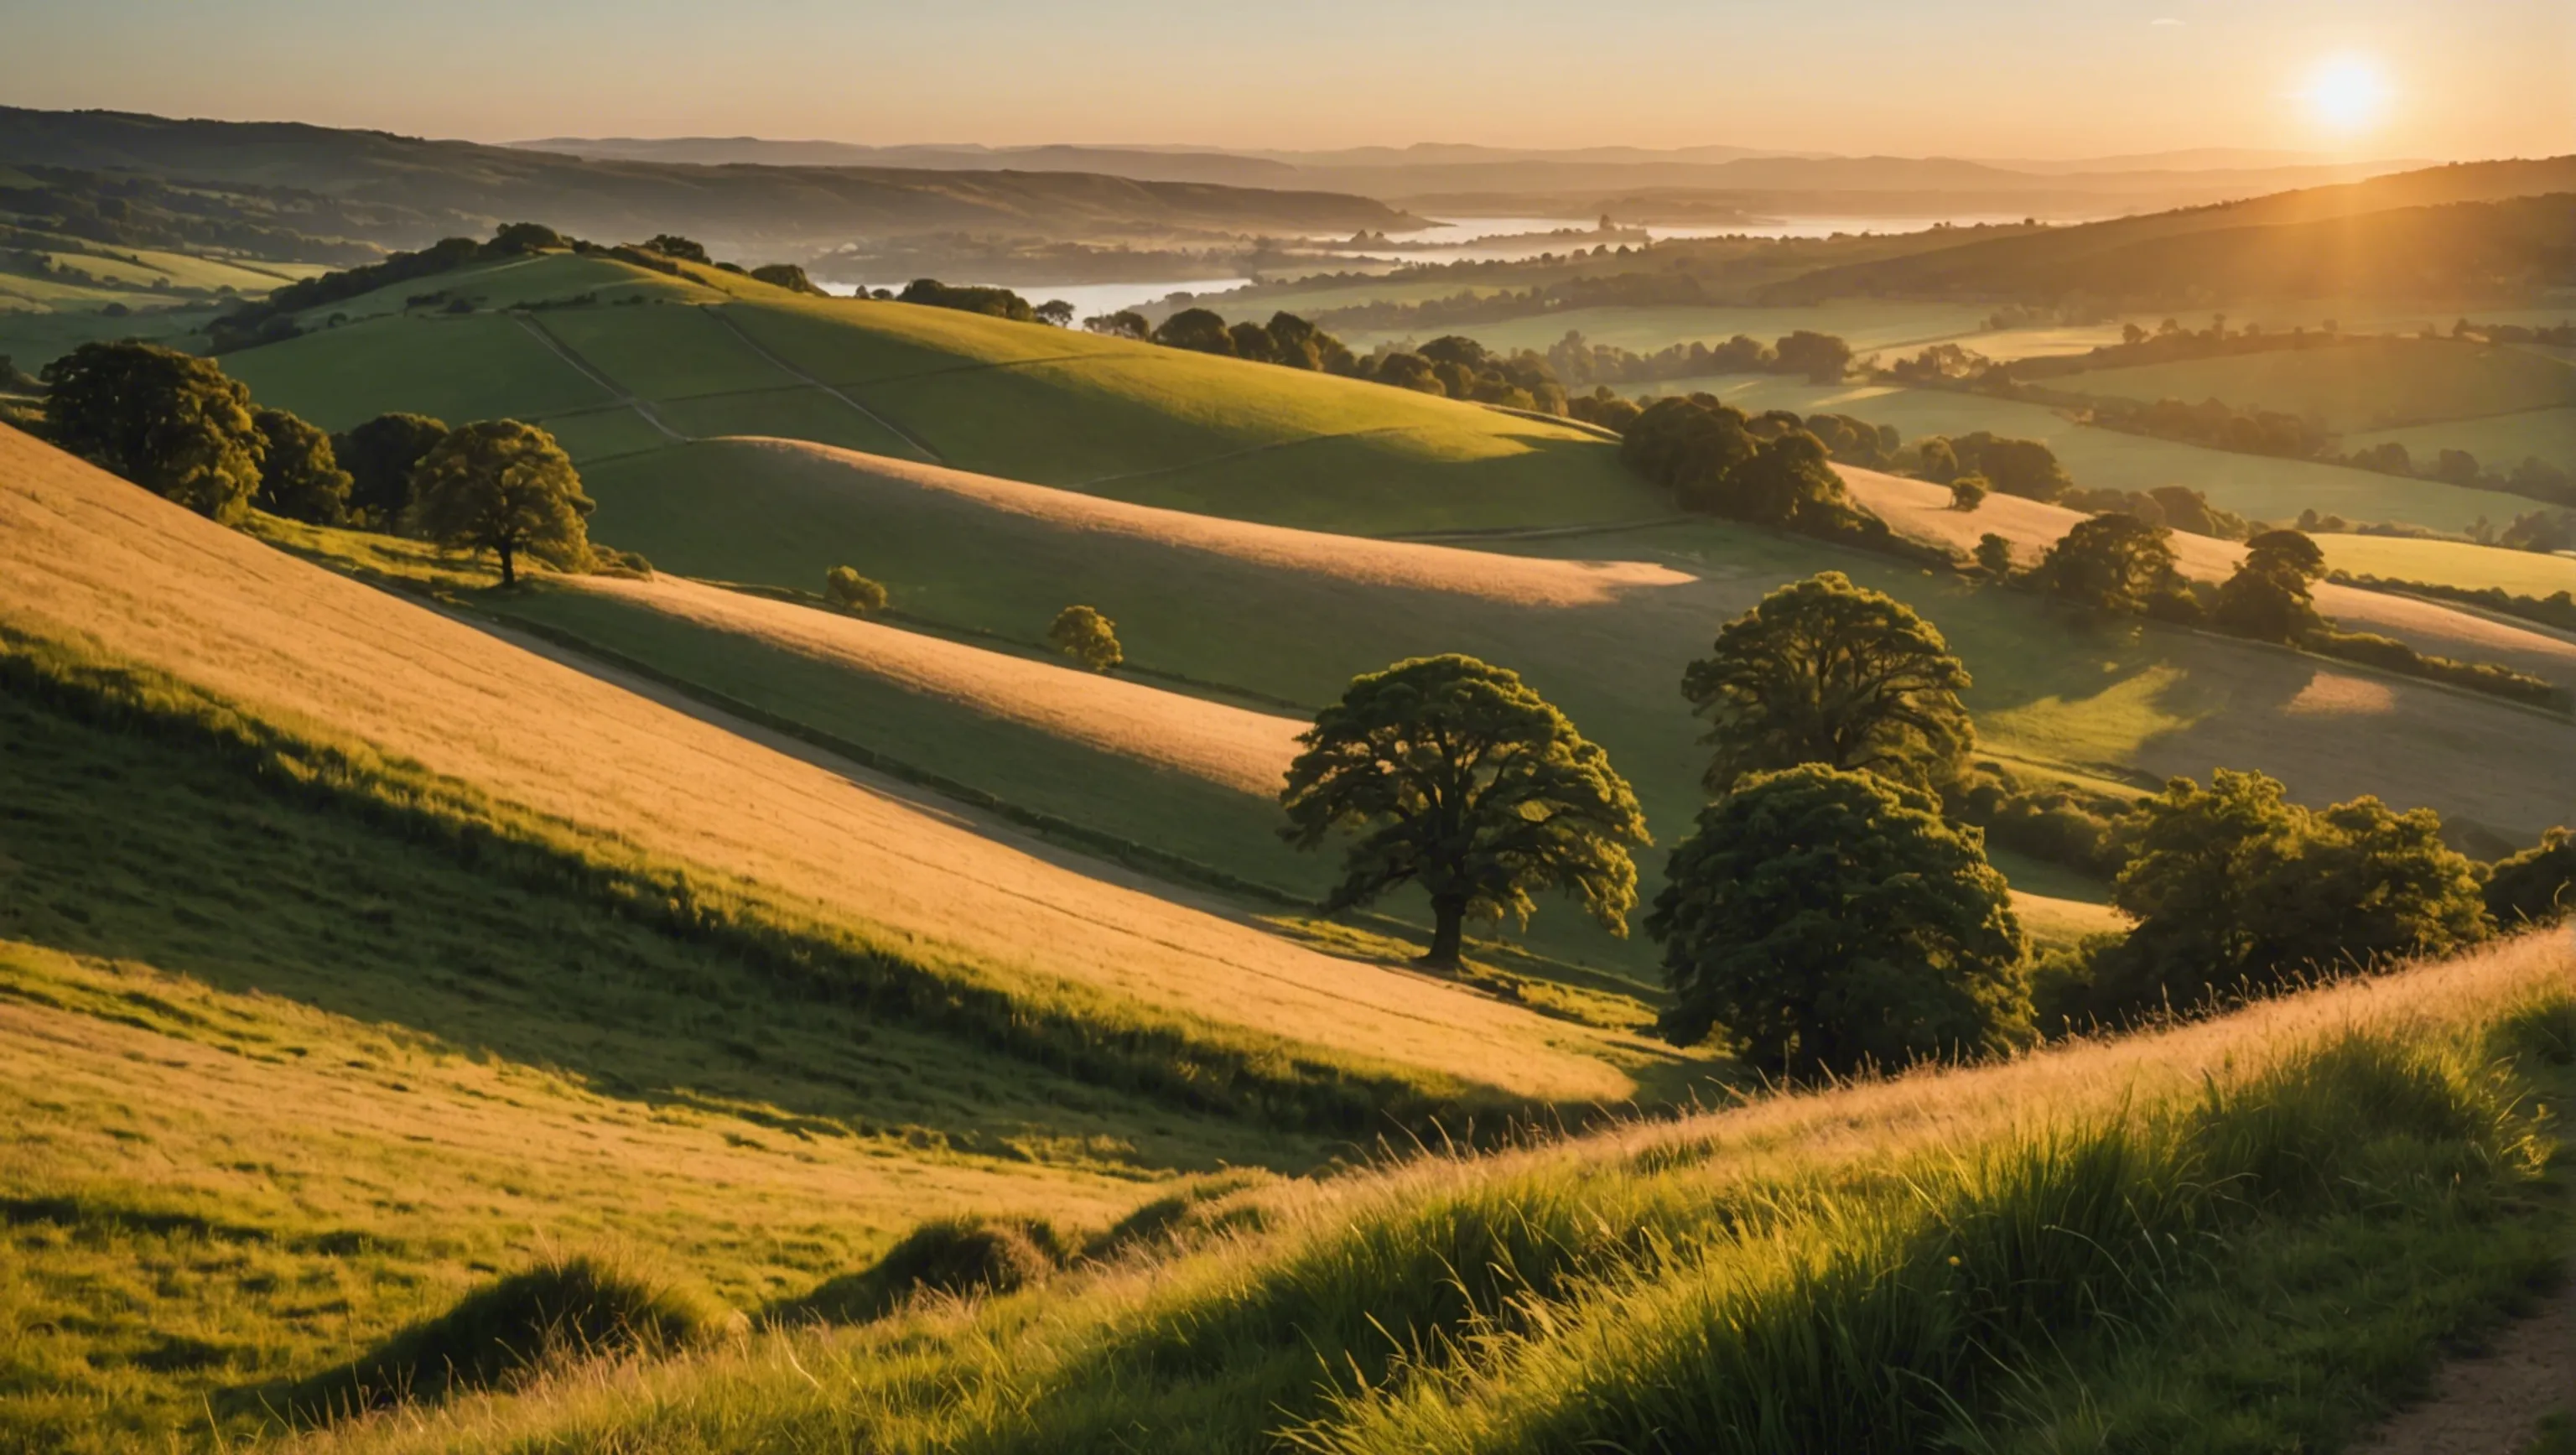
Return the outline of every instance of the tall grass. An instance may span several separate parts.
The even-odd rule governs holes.
[[[855,1333],[802,1335],[705,1361],[608,1376],[457,1411],[416,1438],[351,1430],[355,1450],[514,1442],[530,1448],[700,1450],[841,1446],[897,1451],[1589,1452],[2273,1449],[2330,1445],[2427,1367],[2442,1341],[2495,1317],[2550,1268],[2568,1211],[2545,1177],[2549,1123],[2530,1093],[2563,1090],[2576,1002],[2563,949],[2535,943],[2419,976],[2475,1001],[2431,1008],[2436,984],[2350,986],[2169,1034],[2052,1053],[2058,1077],[2092,1075],[2082,1094],[2011,1109],[1996,1097],[2066,1085],[2015,1066],[1772,1102],[1649,1135],[1596,1137],[1496,1156],[1429,1157],[1358,1179],[1267,1188],[1265,1231],[1217,1232],[971,1309],[920,1313]],[[1935,1136],[1906,1123],[1927,1105],[1947,1119]]]

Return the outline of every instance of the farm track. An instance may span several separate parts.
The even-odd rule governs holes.
[[[720,307],[705,310],[756,355],[774,367],[837,400],[902,440],[934,464],[945,464],[946,460],[934,447],[901,426],[870,409],[853,396],[797,367],[759,343]]]
[[[648,424],[676,443],[687,443],[692,439],[668,425],[658,414],[652,404],[617,383],[530,315],[517,312],[514,317],[542,343],[592,382],[606,390],[623,406],[631,409]]]

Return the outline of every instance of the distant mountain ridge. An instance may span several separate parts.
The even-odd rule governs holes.
[[[0,162],[142,172],[158,177],[300,188],[340,200],[381,205],[386,219],[364,240],[408,248],[454,233],[484,233],[503,221],[530,220],[603,239],[639,239],[666,231],[685,233],[736,251],[810,249],[861,237],[974,229],[1082,238],[1187,233],[1226,235],[1403,230],[1419,221],[1381,202],[1359,197],[1184,181],[1149,181],[1085,171],[944,171],[909,168],[714,166],[611,160],[302,124],[182,120],[107,111],[60,112],[0,107]]]

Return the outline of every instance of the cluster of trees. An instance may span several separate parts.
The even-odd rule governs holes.
[[[1360,370],[1351,350],[1337,338],[1297,315],[1276,311],[1266,325],[1245,321],[1228,326],[1219,314],[1201,307],[1179,310],[1159,326],[1137,335],[1164,346],[1312,371],[1352,375]],[[1140,315],[1125,313],[1110,316],[1117,328],[1099,330],[1124,333],[1144,323]]]
[[[2299,416],[2281,411],[2232,406],[2212,397],[2195,406],[2170,397],[2150,404],[2119,398],[2093,398],[2084,409],[2085,421],[2105,428],[2244,453],[2303,459],[2330,453],[2333,435]]]
[[[1828,449],[1798,416],[1781,410],[1753,418],[1708,394],[1657,399],[1626,426],[1621,447],[1622,460],[1649,480],[1669,490],[1682,508],[1761,524],[1783,526],[1827,537],[1886,534],[1884,525],[1852,504],[1839,476],[1830,467]]]
[[[1568,414],[1569,402],[1562,387],[1541,357],[1525,349],[1507,355],[1489,350],[1473,339],[1454,335],[1436,339],[1413,350],[1384,350],[1356,361],[1352,377],[1438,395],[1558,415]]]
[[[2066,491],[2056,502],[2069,508],[2097,513],[2117,510],[2180,532],[2227,540],[2246,540],[2254,528],[2245,518],[2211,503],[2200,490],[2171,484],[2146,491],[2076,488]]]
[[[1593,343],[1577,331],[1571,330],[1547,351],[1546,360],[1558,378],[1574,390],[1589,385],[1643,383],[1716,374],[1769,373],[1806,377],[1815,382],[1837,382],[1849,371],[1855,355],[1846,341],[1835,335],[1800,329],[1767,345],[1742,333],[1722,342],[1692,341],[1642,355],[1617,346]]]
[[[10,172],[27,186],[0,182],[0,211],[24,220],[29,231],[113,246],[188,250],[214,248],[258,258],[342,266],[365,263],[381,255],[378,247],[348,239],[392,225],[406,210],[291,188],[192,181],[183,185],[129,172],[110,173],[21,162]]]
[[[530,556],[565,569],[584,569],[594,561],[584,522],[592,507],[570,460],[543,429],[514,420],[479,421],[454,429],[417,415],[385,415],[336,437],[284,410],[261,406],[214,361],[151,344],[130,341],[88,344],[47,366],[44,432],[59,447],[219,522],[237,523],[255,508],[300,521],[410,533],[450,549],[493,552],[505,586],[515,583],[518,558]]]

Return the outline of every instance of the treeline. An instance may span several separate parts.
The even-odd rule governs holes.
[[[47,389],[38,433],[59,448],[223,524],[239,524],[255,509],[300,522],[401,534],[496,556],[503,586],[513,585],[523,556],[566,570],[647,573],[643,558],[594,545],[584,522],[592,507],[571,461],[546,431],[518,420],[484,420],[455,427],[415,414],[386,414],[335,437],[283,409],[262,406],[216,362],[152,343],[89,343],[47,366],[42,377]]]

